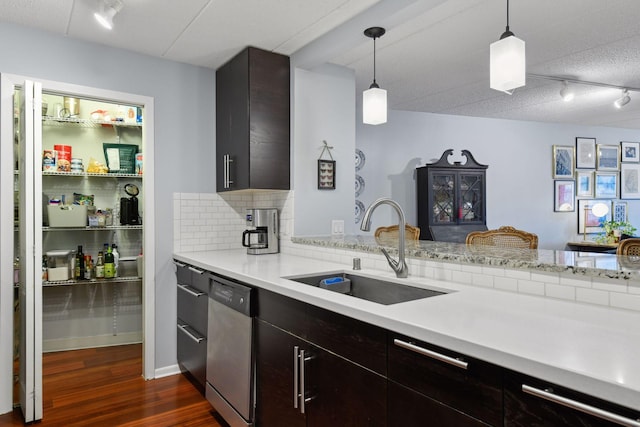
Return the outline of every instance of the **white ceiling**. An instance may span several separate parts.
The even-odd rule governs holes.
[[[356,72],[358,93],[367,88],[372,81],[373,43],[361,33],[368,26],[384,26],[388,33],[377,41],[377,82],[389,92],[389,102],[392,109],[499,118],[631,128],[640,129],[640,92],[631,92],[632,102],[618,111],[611,103],[620,96],[620,90],[580,85],[575,87],[577,95],[573,102],[565,103],[559,98],[560,82],[528,78],[526,86],[509,95],[489,89],[489,44],[499,38],[506,24],[506,0],[123,0],[125,8],[114,18],[114,31],[102,30],[91,17],[98,0],[0,0],[0,20],[38,28],[70,37],[215,69],[244,47],[250,45],[287,54],[300,66],[310,66],[326,61],[353,68]],[[640,0],[511,0],[510,25],[515,35],[526,42],[528,72],[640,89]]]

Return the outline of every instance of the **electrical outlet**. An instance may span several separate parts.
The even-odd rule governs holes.
[[[334,235],[344,235],[344,220],[332,220],[331,223],[331,234]]]

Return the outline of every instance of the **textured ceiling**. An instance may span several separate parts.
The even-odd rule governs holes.
[[[632,102],[618,111],[611,105],[620,95],[620,90],[581,85],[576,87],[576,99],[570,103],[563,102],[558,95],[560,82],[528,78],[526,87],[518,89],[511,96],[489,89],[489,44],[498,39],[506,24],[506,0],[191,0],[187,1],[157,0],[124,0],[124,8],[116,17],[114,30],[109,32],[98,27],[91,16],[97,0],[0,0],[0,19],[76,38],[182,62],[216,68],[245,46],[250,45],[291,55],[302,66],[330,62],[353,68],[356,74],[358,92],[367,88],[372,79],[373,43],[361,33],[368,26],[383,25],[388,33],[377,41],[377,82],[389,92],[390,107],[394,109],[486,117],[620,127],[640,129],[640,92],[631,92]],[[510,29],[526,43],[528,72],[640,89],[640,0],[512,0],[510,7]]]

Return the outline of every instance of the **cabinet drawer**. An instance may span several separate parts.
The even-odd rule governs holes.
[[[423,427],[427,425],[440,426],[471,427],[483,427],[488,425],[450,407],[389,380],[388,387],[388,425],[392,426],[413,427]]]
[[[177,355],[178,361],[182,368],[188,371],[198,383],[204,387],[206,379],[206,365],[207,343],[206,337],[187,325],[186,327],[178,318],[177,337]]]
[[[320,347],[328,350],[380,374],[386,376],[387,351],[386,344],[386,330],[372,325],[337,313],[310,305],[308,309],[309,329],[307,334],[308,340]]]
[[[191,271],[188,265],[179,261],[174,260],[174,264],[176,265],[176,269],[177,283],[191,285]]]
[[[193,328],[205,337],[207,333],[208,309],[208,298],[207,293],[201,291],[193,287],[186,285],[178,284],[177,295],[177,317]]]
[[[386,376],[386,331],[382,329],[358,320],[321,308],[270,292],[259,289],[258,316],[259,318],[303,339],[381,374]]]
[[[496,366],[467,357],[448,350],[393,333],[389,333],[389,355],[388,376],[390,380],[395,381],[422,394],[491,425],[501,425],[503,416],[502,369]]]
[[[201,269],[190,266],[191,274],[191,286],[201,292],[207,293],[208,295],[211,277],[210,273]]]
[[[505,427],[551,426],[564,425],[568,426],[595,427],[603,427],[625,425],[640,425],[640,411],[630,409],[578,392],[540,380],[508,371],[505,375],[505,397],[504,401],[505,413]]]

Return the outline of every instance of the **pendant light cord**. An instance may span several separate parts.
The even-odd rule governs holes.
[[[507,6],[506,10],[507,14],[507,21],[506,30],[507,32],[510,31],[509,26],[509,0],[507,0]]]
[[[376,80],[376,37],[373,37],[374,48],[373,57],[374,61],[373,72],[373,83],[377,85]]]

